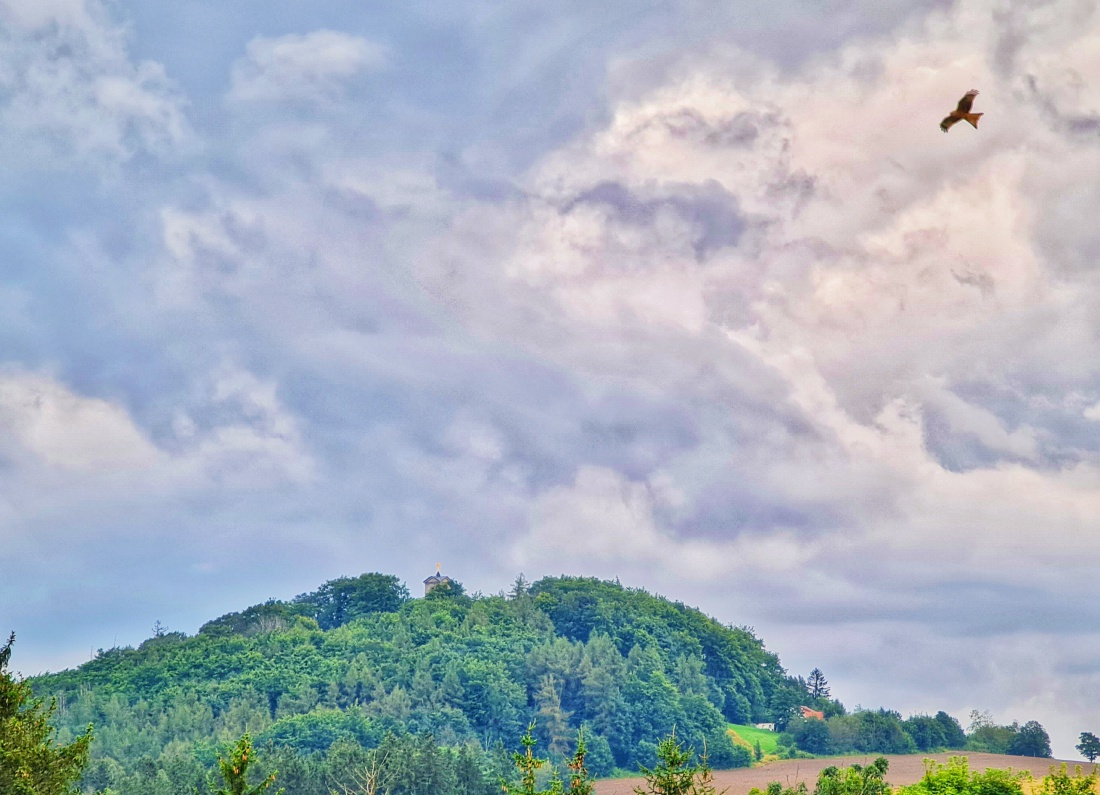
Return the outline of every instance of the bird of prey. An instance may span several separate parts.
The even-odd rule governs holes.
[[[976,90],[970,90],[960,99],[955,110],[954,110],[940,122],[940,128],[944,133],[948,132],[949,128],[961,120],[964,120],[971,124],[975,129],[978,127],[978,121],[983,113],[970,113],[974,99],[979,92]]]

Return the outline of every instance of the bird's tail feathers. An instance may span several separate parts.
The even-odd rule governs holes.
[[[977,130],[979,118],[985,114],[982,113],[969,113],[964,116],[965,120],[969,123]]]

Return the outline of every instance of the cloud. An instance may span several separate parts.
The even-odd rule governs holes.
[[[134,64],[128,58],[125,29],[112,21],[104,5],[96,0],[60,0],[42,3],[10,2],[0,5],[0,13],[10,22],[0,33],[4,55],[0,60],[0,126],[5,132],[2,152],[13,167],[52,170],[75,165],[99,169],[129,160],[141,151],[165,152],[188,141],[190,133],[181,98],[160,64],[149,60]]]
[[[294,34],[273,38],[257,37],[248,43],[246,56],[233,66],[230,100],[245,102],[267,102],[293,100],[322,101],[335,98],[345,82],[365,72],[376,71],[385,64],[385,50],[378,45],[362,38],[331,30],[318,30],[303,35]]]
[[[0,422],[12,439],[47,465],[69,470],[92,472],[104,470],[146,468],[156,465],[161,455],[121,408],[104,400],[78,396],[49,378],[32,375],[11,375],[0,380]]]
[[[338,25],[339,14],[275,11],[269,26],[228,22],[215,41],[111,21],[98,3],[4,5],[12,56],[0,64],[9,161],[28,171],[5,236],[2,329],[13,341],[0,391],[7,487],[0,491],[0,559],[25,561],[0,603],[46,576],[49,594],[14,614],[23,626],[51,627],[64,612],[81,644],[109,645],[124,615],[123,643],[141,639],[155,617],[191,630],[212,614],[312,588],[325,578],[379,568],[413,578],[438,558],[472,589],[496,590],[516,574],[592,573],[659,590],[735,623],[751,623],[797,672],[821,664],[845,701],[913,709],[993,708],[1002,719],[1055,716],[1096,683],[1080,652],[1098,643],[1090,623],[1068,620],[1090,601],[1100,474],[1095,206],[1100,146],[1087,125],[1100,110],[1091,6],[1071,3],[1023,9],[976,0],[947,4],[836,4],[824,24],[796,5],[580,6],[548,15],[535,4],[503,17],[477,2],[382,9],[376,33]],[[982,128],[937,129],[943,115],[967,88],[978,87]],[[99,157],[113,166],[115,183],[69,175]],[[205,82],[177,71],[190,58],[215,63],[226,64]],[[140,583],[141,605],[121,603],[116,582]],[[83,588],[79,621],[63,608],[74,582]],[[136,48],[165,54],[166,67],[130,58]],[[200,108],[199,133],[186,126],[183,108]]]

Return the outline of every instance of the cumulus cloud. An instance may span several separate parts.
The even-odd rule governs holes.
[[[35,375],[11,375],[0,380],[0,415],[10,438],[47,465],[69,470],[93,472],[103,470],[145,468],[155,465],[160,457],[158,450],[134,424],[125,411],[108,401],[76,395],[52,379]]]
[[[544,159],[528,174],[522,198],[466,211],[436,268],[424,263],[423,281],[479,334],[506,337],[593,380],[621,378],[686,404],[727,405],[725,419],[699,412],[700,441],[631,478],[580,464],[574,483],[541,491],[528,534],[514,544],[515,561],[551,560],[550,571],[578,555],[637,571],[661,563],[663,583],[690,576],[720,583],[746,529],[764,538],[794,539],[799,576],[772,587],[764,611],[785,622],[817,605],[813,614],[933,622],[948,602],[928,597],[969,576],[996,588],[1050,573],[1083,597],[1094,558],[1083,550],[1100,495],[1097,442],[1072,418],[1096,416],[1079,397],[1097,394],[1094,274],[1088,267],[1095,248],[1085,210],[1100,167],[1100,144],[1059,120],[1093,113],[1088,64],[1100,49],[1082,5],[1076,21],[1031,27],[984,2],[966,2],[932,14],[891,38],[856,41],[791,72],[743,52],[714,63],[688,57],[674,80],[616,104],[610,122]],[[967,632],[1039,632],[1050,614],[1032,600],[1002,591],[999,603],[1014,605],[1008,621],[993,611],[968,613]],[[939,133],[938,118],[972,85],[981,88],[982,129]],[[746,480],[770,508],[736,500],[725,503],[724,528],[703,511],[710,485],[733,490]],[[705,189],[731,209],[708,223],[686,197]],[[662,506],[647,482],[658,477],[689,506]],[[1004,68],[1005,14],[1017,22],[1011,69]],[[729,231],[723,246],[700,246],[710,222]],[[1057,102],[1038,102],[1031,86],[1058,85]],[[776,396],[772,409],[750,414],[767,390]],[[762,375],[754,385],[743,378],[750,366]]]
[[[141,151],[163,152],[188,140],[189,132],[181,98],[161,65],[153,61],[132,62],[127,53],[126,30],[112,19],[100,0],[62,0],[40,3],[13,0],[0,5],[0,15],[7,23],[0,30],[4,56],[0,59],[0,128],[4,129],[6,157],[20,168],[34,167],[49,170],[77,165],[96,168],[128,160]]]
[[[363,38],[331,30],[319,30],[304,34],[291,34],[276,38],[256,37],[248,44],[246,56],[233,66],[230,100],[249,102],[267,102],[285,100],[321,101],[334,98],[345,82],[363,73],[379,69],[385,62],[385,51],[378,45]]]

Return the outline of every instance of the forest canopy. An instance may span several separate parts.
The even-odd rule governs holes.
[[[350,761],[381,749],[412,764],[434,764],[445,780],[435,792],[487,795],[496,792],[517,740],[532,723],[534,737],[556,765],[566,762],[582,726],[586,735],[588,769],[597,776],[655,765],[659,740],[674,733],[689,748],[706,748],[709,763],[717,769],[749,765],[756,753],[727,732],[728,724],[776,723],[789,754],[848,749],[876,752],[958,747],[967,740],[957,722],[945,715],[907,719],[886,711],[846,713],[817,668],[809,681],[789,674],[751,629],[724,625],[691,607],[612,582],[564,576],[528,584],[521,576],[507,595],[467,595],[459,582],[414,599],[393,575],[371,573],[336,579],[287,601],[271,600],[209,621],[193,637],[159,627],[140,647],[107,649],[79,668],[32,679],[37,695],[57,699],[58,740],[68,743],[94,724],[95,736],[83,785],[86,792],[109,789],[117,795],[156,792],[159,779],[200,787],[226,747],[247,732],[279,775],[288,795],[326,794]],[[820,713],[826,720],[800,718],[804,706]]]

